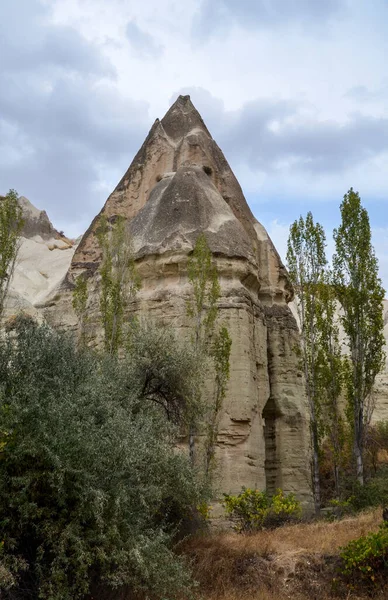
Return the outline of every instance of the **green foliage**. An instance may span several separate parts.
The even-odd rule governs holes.
[[[383,524],[377,533],[372,533],[366,536],[363,536],[351,542],[341,549],[340,557],[342,561],[341,573],[352,581],[357,584],[361,581],[365,581],[370,583],[375,582],[379,579],[386,579],[388,572],[388,528],[386,524]]]
[[[344,500],[340,499],[333,499],[329,501],[329,506],[333,509],[333,513],[330,515],[332,520],[335,518],[342,518],[348,515],[354,514],[355,510],[353,504],[354,496]]]
[[[369,426],[366,431],[365,460],[365,466],[367,471],[372,476],[376,476],[379,469],[379,457],[381,453],[388,453],[388,420],[384,421],[381,421]]]
[[[24,223],[22,215],[22,210],[18,201],[18,196],[15,190],[10,190],[5,197],[0,197],[0,317],[2,316],[6,297],[13,272],[19,247],[20,236]]]
[[[201,402],[200,389],[203,383],[203,357],[199,356],[188,342],[178,340],[176,334],[172,328],[154,324],[148,321],[140,321],[134,320],[131,325],[127,341],[126,353],[123,359],[123,367],[132,383],[137,396],[141,402],[151,402],[163,409],[166,418],[180,427],[190,421],[195,422],[203,414],[204,408]]]
[[[301,506],[299,502],[292,493],[285,495],[283,491],[279,489],[273,497],[269,497],[267,493],[243,487],[239,495],[236,496],[224,494],[224,504],[226,512],[235,523],[235,529],[240,532],[245,532],[254,531],[260,529],[278,527],[297,520],[301,514]]]
[[[301,217],[291,225],[288,242],[287,259],[288,269],[297,297],[297,308],[301,331],[301,349],[302,367],[305,375],[306,391],[309,406],[312,452],[313,450],[312,479],[316,512],[320,509],[319,452],[322,424],[321,416],[322,408],[320,392],[323,388],[318,380],[320,367],[325,367],[326,357],[320,344],[321,331],[320,326],[329,315],[328,309],[324,318],[325,309],[322,302],[322,292],[324,288],[327,262],[325,251],[326,240],[323,228],[319,223],[314,223],[312,213],[308,212],[306,220]]]
[[[222,406],[225,397],[230,374],[230,356],[232,341],[226,327],[222,327],[219,332],[215,335],[211,347],[210,354],[214,361],[215,373],[215,386],[214,399],[209,411],[207,418],[207,428],[206,450],[205,469],[206,475],[209,475],[211,467],[214,462],[214,455],[218,432],[218,421]]]
[[[76,278],[73,292],[72,305],[78,319],[79,333],[79,343],[82,345],[87,345],[87,330],[88,318],[87,307],[88,297],[87,280],[85,276],[82,274]]]
[[[218,421],[226,391],[229,378],[229,363],[231,347],[231,339],[225,326],[215,333],[215,327],[218,311],[217,303],[220,295],[220,288],[217,271],[205,235],[201,234],[197,239],[193,252],[188,261],[188,277],[193,289],[193,299],[187,303],[187,313],[194,321],[194,333],[193,346],[198,356],[210,359],[215,371],[214,397],[209,404],[206,420],[205,457],[205,474],[208,479],[211,474],[211,468],[214,464],[214,455],[218,432]],[[189,427],[189,451],[192,464],[195,464],[195,432],[196,428],[192,422]]]
[[[143,369],[144,354],[139,360],[141,364],[128,370],[128,364],[113,357],[97,355],[82,347],[77,348],[69,338],[29,319],[20,318],[14,324],[13,330],[0,339],[0,427],[2,442],[0,452],[0,540],[4,541],[1,563],[17,581],[16,597],[49,598],[53,600],[74,600],[88,594],[91,580],[112,587],[127,585],[133,590],[143,589],[156,598],[190,597],[190,577],[184,562],[172,552],[172,537],[180,518],[203,500],[187,457],[175,450],[176,430],[156,402],[147,402],[140,394],[137,376]],[[169,392],[174,395],[173,382],[179,380],[171,363],[165,377],[171,377]],[[130,362],[137,360],[134,352]]]
[[[215,322],[217,317],[217,302],[220,295],[220,289],[216,267],[213,263],[212,259],[212,255],[208,246],[205,235],[201,233],[198,237],[192,254],[189,258],[187,267],[189,280],[192,286],[194,299],[188,302],[187,307],[188,316],[192,317],[195,322],[195,345],[198,350],[203,349],[206,345],[214,329]]]
[[[201,516],[205,524],[206,523],[210,520],[211,510],[212,512],[212,506],[207,502],[203,502],[196,506],[199,515]]]
[[[326,281],[319,286],[319,299],[316,312],[316,324],[318,331],[318,346],[316,370],[316,393],[319,400],[320,410],[320,433],[327,441],[331,452],[335,492],[338,500],[341,494],[341,478],[346,451],[346,424],[343,417],[343,412],[340,401],[344,383],[344,361],[339,340],[339,332],[338,321],[336,316],[337,304],[333,288],[331,284],[331,274],[327,272],[325,277]],[[322,444],[320,444],[320,457],[321,459]]]
[[[117,353],[123,341],[123,323],[124,311],[139,289],[141,284],[133,256],[132,246],[125,219],[119,216],[111,226],[106,217],[102,215],[97,235],[102,252],[102,260],[100,268],[101,282],[100,307],[104,334],[105,350],[112,355]]]
[[[372,393],[376,376],[384,366],[384,347],[382,302],[384,297],[384,292],[378,274],[378,263],[371,241],[371,232],[367,210],[362,207],[359,195],[351,188],[345,196],[340,208],[342,221],[340,227],[334,231],[336,251],[333,257],[333,284],[335,292],[343,310],[342,322],[347,338],[346,342],[349,348],[349,356],[345,373],[346,392],[348,405],[348,420],[353,432],[354,440],[353,451],[357,477],[362,485],[364,478],[364,467],[365,427],[369,422],[373,408]]]
[[[377,507],[381,505],[388,505],[388,473],[383,471],[380,475],[361,484],[356,480],[350,482],[348,493],[350,503],[354,511],[357,512],[370,507]]]

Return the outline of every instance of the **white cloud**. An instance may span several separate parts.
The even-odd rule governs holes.
[[[388,91],[386,73],[388,4],[383,0],[375,0],[372,6],[361,0],[286,0],[185,0],[150,0],[141,3],[124,0],[16,0],[0,3],[0,191],[15,187],[49,212],[58,228],[78,233],[89,223],[130,162],[156,117],[162,117],[177,92],[190,90],[208,126],[233,167],[257,217],[269,227],[279,249],[285,244],[280,225],[311,209],[326,216],[326,228],[333,228],[342,196],[352,185],[371,208],[371,218],[385,230],[388,220],[383,201],[388,195],[388,134]],[[210,9],[217,12],[220,21],[207,20],[208,37],[192,36],[193,27]],[[382,268],[388,252],[385,243],[377,245]]]
[[[132,20],[127,23],[126,30],[126,36],[132,48],[137,56],[142,57],[149,57],[156,58],[162,54],[163,48],[147,31],[143,31],[138,25],[135,20]]]

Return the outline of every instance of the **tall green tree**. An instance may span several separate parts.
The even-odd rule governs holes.
[[[215,330],[218,313],[218,300],[220,296],[220,288],[217,270],[210,250],[205,235],[201,234],[197,239],[193,252],[188,261],[188,277],[193,289],[192,299],[188,302],[187,309],[188,316],[194,320],[194,329],[193,342],[195,353],[202,358],[206,357],[214,369],[215,374],[214,389],[214,396],[208,404],[205,446],[205,474],[209,475],[214,457],[215,447],[218,431],[218,419],[226,392],[229,375],[229,363],[231,347],[231,340],[227,328],[223,326],[219,331]],[[195,464],[195,439],[196,431],[195,420],[189,425],[189,449],[191,464]]]
[[[336,498],[340,499],[341,489],[341,468],[343,464],[345,440],[345,424],[340,402],[343,388],[344,374],[344,364],[339,337],[339,327],[337,314],[338,310],[338,304],[331,281],[331,273],[327,272],[327,281],[319,286],[319,299],[316,316],[319,339],[317,361],[317,392],[321,409],[322,419],[322,432],[329,444],[331,450]]]
[[[325,281],[325,273],[327,262],[325,251],[326,240],[323,228],[319,223],[314,223],[312,213],[308,212],[305,220],[302,216],[291,225],[288,242],[287,261],[290,277],[294,287],[297,299],[296,303],[301,331],[301,357],[305,377],[306,391],[309,406],[312,454],[312,479],[315,507],[317,513],[320,508],[319,448],[320,438],[320,420],[321,410],[319,389],[317,385],[318,373],[319,334],[317,314],[320,310],[320,289]]]
[[[364,466],[365,430],[370,414],[370,404],[375,378],[382,369],[384,364],[383,308],[384,290],[378,274],[378,263],[372,243],[369,217],[366,209],[362,206],[359,194],[350,188],[341,205],[341,223],[338,229],[334,229],[335,251],[333,258],[333,283],[337,298],[342,307],[343,315],[341,319],[346,336],[346,343],[349,349],[348,366],[346,380],[349,419],[353,430],[353,452],[357,479],[361,485],[364,481]]]
[[[0,197],[0,319],[3,313],[5,301],[14,270],[15,265],[20,243],[20,237],[24,222],[21,207],[18,200],[18,193],[14,190],[9,190],[5,197]]]
[[[102,260],[100,268],[101,282],[100,305],[101,314],[104,331],[104,340],[105,350],[111,354],[116,354],[123,340],[123,322],[124,312],[129,303],[135,296],[141,285],[140,279],[136,269],[131,240],[126,221],[123,217],[118,217],[112,225],[103,215],[97,234],[102,253]]]

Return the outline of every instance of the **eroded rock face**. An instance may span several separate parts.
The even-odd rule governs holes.
[[[294,492],[307,504],[311,503],[309,467],[309,432],[303,382],[295,350],[298,340],[297,325],[287,305],[293,295],[287,273],[266,231],[251,213],[239,185],[224,156],[213,139],[188,96],[180,96],[161,121],[157,120],[125,175],[108,199],[102,211],[110,220],[121,214],[128,222],[142,285],[131,311],[171,325],[183,332],[188,332],[191,324],[186,314],[186,303],[192,291],[187,276],[187,260],[199,234],[204,232],[217,265],[220,281],[219,322],[226,325],[232,338],[231,377],[221,417],[217,446],[218,486],[221,492],[238,492],[242,485],[273,491],[278,487]],[[89,311],[96,328],[96,340],[100,337],[98,300],[100,251],[96,235],[99,219],[97,215],[80,242],[66,276],[46,306],[45,315],[54,325],[76,328],[76,319],[70,305],[75,278],[82,272],[88,276],[90,293]]]
[[[24,224],[22,234],[24,238],[31,238],[35,236],[39,236],[43,239],[51,239],[59,237],[59,233],[54,228],[46,212],[38,209],[25,197],[21,196],[19,199],[19,203],[23,210]]]
[[[42,312],[39,307],[47,298],[61,281],[68,270],[75,248],[74,244],[54,228],[45,211],[38,210],[26,197],[20,197],[19,202],[23,211],[24,225],[20,241],[20,245],[14,271],[5,305],[5,319],[9,318],[21,311],[29,314],[38,320],[42,320]]]

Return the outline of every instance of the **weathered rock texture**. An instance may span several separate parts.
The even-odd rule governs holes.
[[[26,197],[20,197],[19,201],[23,211],[24,225],[20,242],[20,246],[5,306],[5,318],[9,317],[20,311],[25,312],[41,320],[42,314],[37,307],[44,301],[63,278],[70,264],[75,249],[74,244],[54,228],[45,211],[41,211],[33,206]]]
[[[295,351],[298,340],[297,325],[287,305],[292,298],[292,291],[286,271],[267,233],[251,213],[238,182],[223,155],[188,96],[180,96],[161,121],[157,120],[125,175],[108,199],[102,211],[111,220],[119,214],[126,218],[132,235],[138,270],[142,280],[142,287],[131,310],[186,331],[190,324],[186,311],[186,302],[191,292],[187,274],[187,259],[199,234],[204,232],[217,265],[222,293],[219,303],[219,321],[227,325],[232,339],[231,376],[219,429],[217,452],[220,491],[237,492],[244,485],[273,491],[278,487],[295,492],[307,505],[311,500],[309,481],[309,433],[303,383]],[[99,219],[98,215],[83,237],[74,255],[69,271],[46,307],[46,317],[58,326],[76,327],[76,319],[71,307],[71,295],[75,277],[83,272],[88,276],[91,293],[89,307],[91,320],[97,325],[100,251],[96,235]]]

